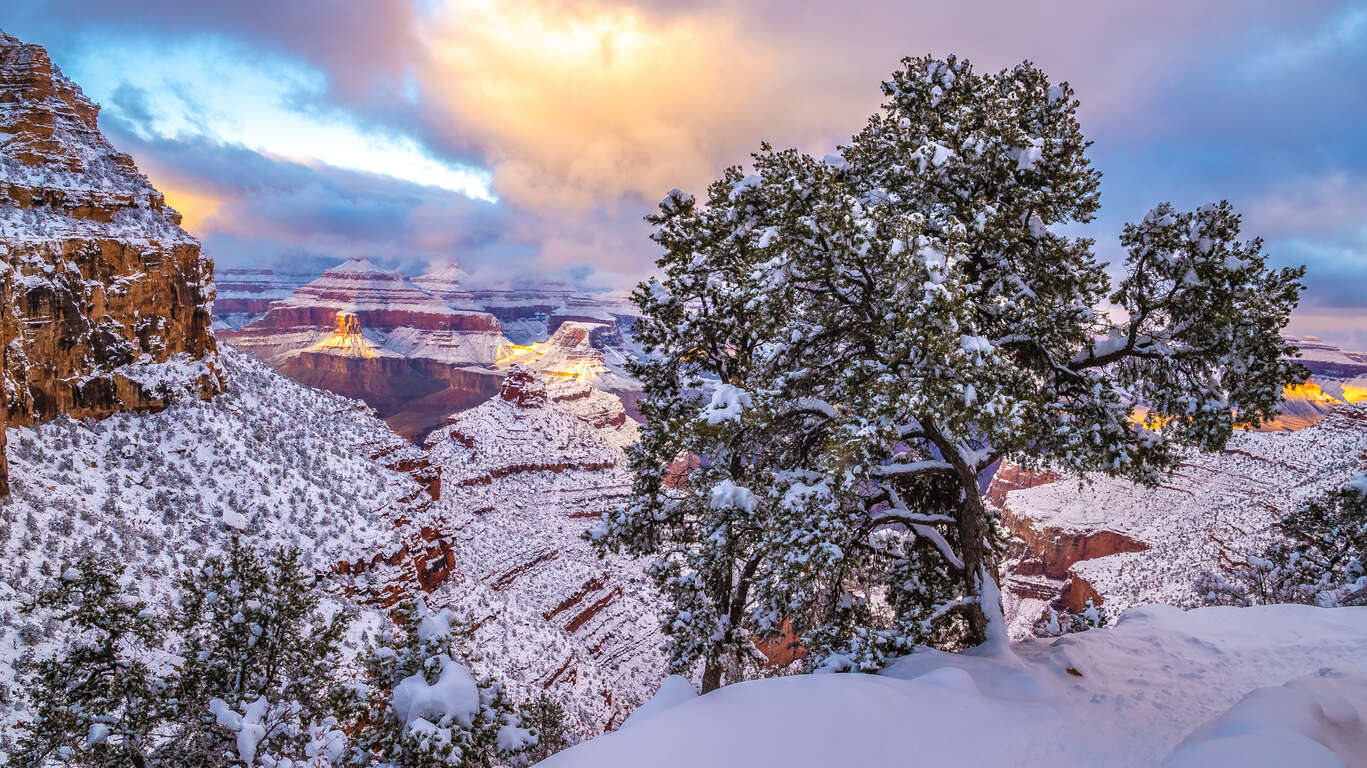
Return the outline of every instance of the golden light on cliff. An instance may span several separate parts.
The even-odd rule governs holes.
[[[352,357],[371,358],[379,357],[379,353],[371,343],[365,339],[361,332],[361,328],[358,316],[350,312],[338,312],[335,320],[336,324],[334,332],[308,349],[312,351],[320,351]]]
[[[1139,406],[1132,411],[1129,417],[1129,422],[1134,425],[1150,430],[1156,430],[1160,429],[1167,423],[1171,421],[1172,417],[1162,415],[1152,411],[1145,407]]]
[[[555,368],[546,370],[545,374],[554,376],[579,380],[590,380],[598,378],[608,370],[605,365],[598,361],[590,360],[567,361],[566,363]]]
[[[529,365],[545,354],[542,343],[534,343],[527,345],[519,345],[510,343],[497,350],[495,364],[499,366],[524,365]]]
[[[533,343],[527,345],[509,344],[497,350],[495,363],[497,367],[525,366],[538,371],[545,376],[590,381],[597,379],[609,370],[601,360],[569,354],[564,355],[563,359],[542,360],[552,350],[544,343]]]
[[[1352,403],[1367,402],[1367,386],[1358,386],[1345,384],[1342,388],[1342,395],[1345,402]]]
[[[1320,385],[1312,380],[1307,380],[1305,383],[1286,387],[1283,392],[1283,399],[1297,399],[1328,404],[1337,404],[1341,401],[1325,392]]]

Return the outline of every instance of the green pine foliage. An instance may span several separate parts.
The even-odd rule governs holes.
[[[343,611],[324,617],[312,573],[301,567],[298,550],[280,549],[264,556],[234,537],[222,555],[212,557],[185,572],[179,580],[180,604],[171,624],[183,642],[176,694],[187,716],[165,751],[179,765],[228,765],[251,760],[239,753],[239,737],[244,728],[255,730],[256,746],[251,753],[298,759],[326,744],[342,743],[333,714],[343,695],[334,673],[341,663],[339,645],[350,619]]]
[[[520,718],[505,697],[501,685],[484,676],[475,677],[465,660],[451,657],[453,643],[461,633],[448,611],[430,611],[419,596],[402,603],[394,612],[395,630],[385,634],[364,660],[365,684],[355,689],[357,731],[349,764],[390,768],[427,768],[431,766],[459,766],[463,768],[487,768],[516,757],[536,742],[536,736],[521,726]]]
[[[1090,221],[1098,207],[1098,172],[1090,167],[1073,92],[1029,63],[997,73],[978,73],[965,59],[907,58],[884,86],[884,108],[839,153],[822,159],[762,144],[750,172],[730,167],[700,201],[675,189],[651,218],[661,274],[633,294],[644,315],[634,329],[649,358],[635,365],[647,424],[633,453],[634,501],[608,513],[589,535],[605,549],[654,557],[652,574],[670,603],[664,625],[676,673],[702,666],[704,691],[762,669],[754,638],[776,636],[788,623],[811,651],[810,663],[869,670],[923,642],[951,650],[1006,637],[997,582],[1002,546],[995,513],[980,500],[979,477],[999,459],[1156,482],[1188,448],[1219,449],[1237,426],[1259,423],[1275,415],[1282,387],[1305,378],[1280,335],[1301,290],[1302,269],[1269,270],[1259,240],[1239,241],[1239,217],[1226,202],[1184,213],[1162,204],[1121,236],[1128,253],[1124,278],[1113,285],[1088,239],[1060,235],[1061,225]]]
[[[530,731],[536,738],[536,742],[521,756],[525,764],[532,765],[548,758],[572,745],[571,735],[566,729],[564,708],[552,697],[544,693],[534,699],[523,704],[521,711],[521,725]]]
[[[69,641],[57,656],[34,663],[25,676],[35,714],[12,757],[14,765],[39,766],[49,762],[89,767],[146,766],[158,743],[158,731],[167,716],[167,682],[152,672],[145,661],[148,649],[156,647],[162,632],[161,622],[142,602],[127,599],[119,583],[123,568],[87,558],[65,569],[54,585],[25,610],[49,610],[53,618],[66,624]]]
[[[53,588],[42,594],[30,610],[45,609],[64,626],[65,645],[54,657],[37,662],[26,678],[36,716],[15,757],[21,765],[126,766],[227,766],[288,764],[324,766],[343,756],[346,738],[333,714],[344,701],[337,675],[339,641],[349,619],[342,613],[324,619],[312,576],[300,566],[297,552],[282,549],[265,556],[234,540],[222,555],[212,557],[181,574],[178,606],[171,617],[158,615],[119,586],[122,569],[90,558],[65,569]]]

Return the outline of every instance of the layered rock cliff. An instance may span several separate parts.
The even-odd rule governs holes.
[[[432,465],[442,471],[442,499],[435,506],[443,535],[461,542],[453,548],[455,578],[432,594],[432,603],[460,608],[484,618],[475,634],[480,648],[503,666],[517,670],[529,693],[545,691],[566,703],[577,731],[591,734],[615,726],[654,691],[664,668],[659,629],[658,595],[644,573],[644,563],[614,556],[599,558],[581,536],[605,509],[622,502],[631,489],[624,453],[596,430],[552,400],[540,378],[524,369],[509,371],[498,396],[451,419],[451,424],[430,435],[427,445]],[[521,625],[543,641],[539,652],[530,654],[511,643]]]
[[[210,398],[224,387],[209,315],[214,295],[211,262],[201,255],[199,242],[179,227],[180,217],[137,169],[131,157],[114,149],[97,128],[98,108],[52,63],[45,50],[0,32],[0,238],[4,261],[0,284],[0,341],[4,347],[5,409],[10,425],[41,423],[63,413],[76,418],[102,418],[124,410],[158,410],[183,393]]]
[[[295,290],[317,276],[266,269],[234,268],[217,268],[214,275],[217,296],[212,310],[217,327],[235,330],[259,319],[265,314],[273,302],[285,299]]]
[[[442,423],[447,414],[476,405],[496,393],[501,375],[489,368],[507,342],[496,317],[471,307],[455,308],[395,272],[378,268],[366,260],[353,260],[331,269],[272,304],[261,318],[237,330],[220,332],[225,340],[245,350],[295,380],[362,400],[376,409],[397,431],[415,442]],[[457,290],[448,275],[447,290]]]

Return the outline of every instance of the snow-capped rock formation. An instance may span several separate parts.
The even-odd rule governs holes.
[[[524,367],[537,373],[550,385],[551,397],[579,413],[594,425],[614,430],[624,427],[619,444],[624,446],[636,440],[636,425],[626,425],[622,417],[627,414],[633,419],[640,418],[635,406],[640,397],[640,385],[625,372],[626,354],[622,347],[615,322],[567,320],[544,342],[508,346],[497,363],[498,368]]]
[[[1338,486],[1367,467],[1367,405],[1339,405],[1317,424],[1294,432],[1244,432],[1235,435],[1222,453],[1193,454],[1170,479],[1153,489],[1102,476],[1083,486],[1073,477],[1006,493],[1002,522],[1025,543],[1008,567],[1004,587],[1014,635],[1023,637],[1051,603],[1077,613],[1090,597],[1114,614],[1147,601],[1192,608],[1202,601],[1196,587],[1203,573],[1219,569],[1223,561],[1237,561],[1258,552],[1275,537],[1274,524],[1311,497]]]
[[[453,607],[473,615],[478,623],[475,642],[492,667],[505,670],[515,695],[546,691],[565,702],[575,729],[586,736],[614,726],[652,693],[664,672],[656,592],[644,573],[644,564],[618,557],[599,558],[581,536],[605,509],[621,502],[631,488],[623,452],[587,424],[552,401],[539,377],[526,370],[512,370],[506,377],[499,396],[452,418],[450,423],[427,438],[429,458],[442,475],[442,498],[435,505],[437,537],[453,540],[451,577],[429,598],[433,605]]]
[[[52,64],[45,50],[0,33],[0,168],[0,235],[6,242],[5,342],[9,345],[10,423],[30,423],[63,414],[100,417],[124,409],[161,407],[172,390],[187,388],[207,397],[220,389],[209,312],[213,294],[211,262],[201,256],[198,242],[179,227],[180,217],[124,154],[117,152],[97,129],[98,108]]]
[[[209,313],[213,294],[211,262],[201,256],[199,242],[179,227],[181,218],[135,167],[132,158],[115,150],[98,130],[98,108],[52,63],[45,50],[0,32],[0,238],[5,244],[0,306],[0,348],[4,349],[5,410],[10,424],[41,423],[62,414],[99,418],[130,409],[156,410],[183,392],[209,398],[223,387]]]
[[[324,272],[320,277],[298,288],[284,299],[271,304],[264,317],[224,337],[272,365],[282,357],[317,344],[334,331],[337,312],[355,313],[362,328],[373,335],[376,344],[404,357],[419,357],[447,363],[472,364],[492,363],[497,352],[505,343],[499,322],[493,315],[473,310],[455,310],[395,272],[382,269],[363,259],[354,259]]]
[[[220,267],[215,270],[214,278],[217,291],[213,312],[216,328],[235,330],[259,319],[266,313],[271,303],[287,298],[293,291],[310,281],[315,275],[287,273],[269,269],[233,269]]]
[[[412,283],[440,299],[453,309],[465,311],[487,311],[477,301],[474,295],[463,286],[468,277],[467,273],[455,262],[436,265],[423,275],[413,278]]]
[[[508,343],[495,316],[472,309],[455,309],[395,272],[381,269],[365,260],[353,260],[331,269],[272,305],[262,318],[236,331],[221,331],[223,337],[298,381],[362,400],[378,410],[400,434],[415,440],[442,423],[445,415],[477,404],[496,393],[500,376],[488,367]]]
[[[1297,346],[1301,352],[1300,362],[1307,367],[1316,378],[1350,379],[1361,376],[1367,376],[1367,353],[1346,351],[1337,346],[1324,341],[1314,336],[1288,337],[1288,341]]]
[[[1299,347],[1301,354],[1299,360],[1311,373],[1310,380],[1301,385],[1288,388],[1283,394],[1282,413],[1277,419],[1261,427],[1262,431],[1284,431],[1300,429],[1315,423],[1330,413],[1336,405],[1367,401],[1367,353],[1350,352],[1311,336],[1296,338],[1291,336],[1287,340]]]
[[[623,295],[590,292],[560,281],[519,279],[494,284],[471,286],[469,291],[475,303],[503,321],[505,334],[517,344],[526,344],[545,340],[566,320],[612,325],[635,317],[639,310]]]

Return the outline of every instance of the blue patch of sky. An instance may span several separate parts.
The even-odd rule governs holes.
[[[144,140],[204,138],[299,162],[378,174],[460,193],[474,199],[495,202],[491,174],[486,169],[452,163],[435,156],[412,137],[392,130],[361,126],[341,109],[298,109],[299,103],[326,103],[326,76],[293,60],[215,36],[185,37],[172,42],[121,36],[88,41],[73,47],[61,63],[66,73],[82,86],[87,95],[132,127]]]

